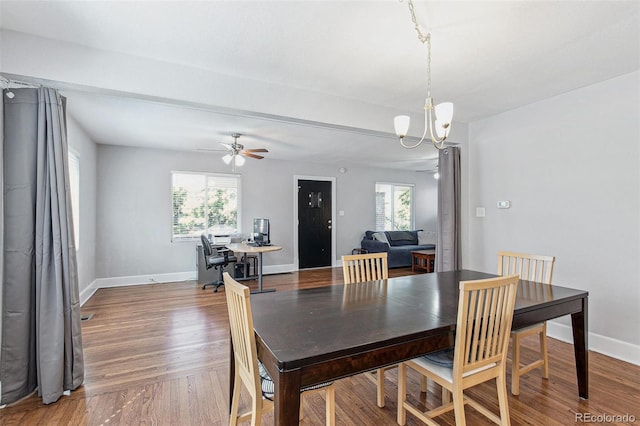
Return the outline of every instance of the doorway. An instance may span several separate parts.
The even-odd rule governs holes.
[[[298,265],[299,269],[327,267],[332,267],[335,250],[335,229],[333,215],[335,203],[334,198],[334,192],[335,178],[297,177],[295,184],[296,192],[297,221],[296,234]]]

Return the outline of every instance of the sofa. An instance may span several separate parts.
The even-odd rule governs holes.
[[[361,242],[361,248],[370,253],[388,252],[388,268],[407,267],[411,266],[412,259],[411,256],[411,251],[422,250],[435,249],[436,244],[435,232],[419,230],[407,231],[373,231],[367,230]]]

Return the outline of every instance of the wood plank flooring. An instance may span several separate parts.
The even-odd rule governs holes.
[[[86,380],[83,386],[57,402],[46,406],[33,396],[0,411],[0,425],[228,425],[228,323],[224,291],[203,290],[193,281],[173,283],[101,289],[82,307],[83,314],[93,313],[93,319],[82,322]],[[635,417],[635,422],[614,422],[618,424],[640,424],[640,367],[590,352],[590,400],[582,401],[578,398],[572,345],[549,338],[550,380],[543,380],[537,371],[522,377],[520,397],[509,396],[512,425],[566,425],[576,423],[576,413],[614,416],[627,414]],[[396,425],[396,370],[391,370],[387,375],[386,407],[379,409],[375,403],[375,386],[362,375],[340,380],[336,384],[336,425]],[[342,269],[331,268],[265,276],[263,286],[281,291],[342,283]],[[321,393],[304,399],[304,417],[300,424],[324,425],[324,401]],[[430,382],[428,395],[420,394],[418,378],[410,376],[409,398],[427,408],[433,408],[440,403],[440,389]],[[469,393],[497,412],[497,402],[494,381],[472,389]],[[484,425],[492,423],[467,406],[466,413],[468,425]],[[532,357],[535,340],[525,343],[522,357],[526,361]],[[455,424],[452,413],[439,418],[441,425]],[[411,274],[410,269],[391,269],[390,276]],[[273,414],[264,416],[262,424],[273,425]],[[407,425],[422,424],[408,413]],[[248,406],[247,398],[242,404]]]

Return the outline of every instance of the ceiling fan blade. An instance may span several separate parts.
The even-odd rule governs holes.
[[[203,148],[198,148],[195,150],[200,151],[217,152],[224,152],[228,150],[221,149]]]
[[[238,154],[240,155],[257,159],[262,159],[265,157],[258,155],[254,154],[246,151],[245,149]]]
[[[250,152],[268,152],[268,150],[264,148],[260,148],[258,149],[246,149],[243,151]]]
[[[219,144],[223,146],[228,150],[232,150],[233,148],[234,147],[230,144],[226,143],[221,143]]]

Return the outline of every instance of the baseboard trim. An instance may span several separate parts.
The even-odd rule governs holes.
[[[596,352],[627,362],[640,366],[640,345],[636,345],[601,335],[589,332],[588,334],[589,350]],[[573,336],[571,326],[558,323],[550,320],[547,324],[547,332],[548,336],[565,342],[573,344]]]
[[[141,285],[163,283],[184,281],[191,280],[195,280],[197,275],[196,271],[187,271],[187,272],[141,275],[104,278],[100,278],[96,279],[96,288],[106,288],[135,285]]]
[[[83,306],[93,295],[97,290],[98,289],[97,284],[95,279],[94,281],[89,284],[86,288],[81,291],[79,295],[80,299],[80,306]]]
[[[196,280],[197,278],[197,271],[190,271],[175,273],[141,275],[103,278],[98,278],[80,293],[81,306],[100,288],[106,288],[126,286],[141,285]],[[292,272],[296,270],[293,264],[285,264],[283,265],[274,265],[264,266],[263,271],[264,275],[284,273]]]

